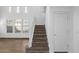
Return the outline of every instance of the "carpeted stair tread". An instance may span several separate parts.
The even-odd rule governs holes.
[[[46,47],[33,47],[29,49],[26,50],[29,51],[39,51],[37,52],[42,51],[46,51],[50,50]]]
[[[44,48],[46,49],[31,49],[29,50],[28,48],[27,53],[48,53],[49,52],[48,49]]]
[[[34,39],[33,42],[38,42],[36,41],[41,42],[47,42],[47,40],[46,39],[42,39],[38,38],[39,39]]]
[[[47,36],[42,34],[39,35],[35,34],[34,37],[38,37],[38,38],[42,37],[43,38]]]
[[[46,34],[45,31],[35,31],[34,34]]]

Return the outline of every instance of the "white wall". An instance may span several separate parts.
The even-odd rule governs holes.
[[[53,23],[51,23],[51,14],[50,16],[51,10],[50,12],[50,7],[47,7],[46,10],[46,19],[45,23],[47,36],[49,48],[49,52],[53,52],[53,48],[52,37],[53,39],[52,34],[53,33],[52,30],[53,32],[52,28],[51,28]]]
[[[29,48],[32,47],[32,43],[33,35],[35,26],[35,22],[34,18],[35,20],[34,15],[32,9],[33,11],[33,7],[28,7],[29,12],[28,10],[29,20],[29,43],[28,44]]]
[[[34,17],[35,23],[37,25],[44,25],[45,23],[45,14],[43,12],[43,6],[32,6],[31,9],[32,13]]]
[[[69,48],[70,46],[69,50],[71,50],[68,52],[71,52],[73,43],[73,38],[72,40],[73,35],[72,32],[73,34],[72,30],[73,32],[72,28],[73,30],[72,23],[73,22],[72,15],[73,17],[72,12],[73,12],[72,7],[57,7],[53,6],[55,7],[47,7],[46,18],[46,25],[47,33],[48,37],[47,35],[48,39],[48,40],[50,51],[48,52],[53,52],[54,48],[54,35],[53,37],[54,33],[54,25],[53,14],[54,16],[53,12],[58,11],[64,11],[69,12],[70,20],[71,21],[70,26],[71,33],[69,37],[70,38],[69,43],[70,43],[69,46],[70,44]]]

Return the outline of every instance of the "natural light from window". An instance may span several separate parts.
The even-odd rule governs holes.
[[[20,13],[20,7],[18,5],[17,9],[17,13]]]
[[[25,7],[25,13],[27,13],[27,7]]]
[[[10,5],[9,9],[9,13],[11,13],[12,7]]]

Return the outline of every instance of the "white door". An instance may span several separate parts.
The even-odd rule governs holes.
[[[68,33],[67,35],[68,29],[68,13],[64,12],[55,12],[54,15],[54,22],[55,20],[54,25],[55,25],[54,30],[55,34],[54,32],[54,52],[68,52],[68,46],[67,48],[68,44]]]

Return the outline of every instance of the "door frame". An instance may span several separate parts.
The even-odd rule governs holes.
[[[54,37],[55,31],[55,18],[52,20],[54,21],[54,25],[53,30],[54,28],[53,39],[53,48],[54,48],[53,52],[58,53],[65,53],[69,52],[69,48],[68,46],[68,51],[61,52],[60,50],[60,52],[56,52],[54,51],[55,49],[55,35]],[[67,21],[68,23],[69,19],[70,16],[68,11],[54,11],[53,14],[61,13],[65,13],[69,15],[67,17]],[[70,39],[67,44],[69,46],[71,45],[69,44],[70,42]],[[54,15],[53,16],[54,18]]]

